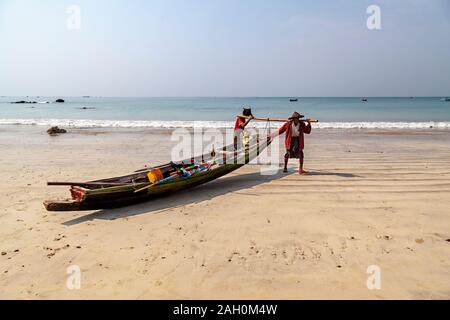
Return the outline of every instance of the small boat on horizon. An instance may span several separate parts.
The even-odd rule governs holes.
[[[291,97],[290,102],[298,102],[298,98],[292,98]]]
[[[366,98],[362,98],[363,103],[364,102],[367,102],[369,100]]]

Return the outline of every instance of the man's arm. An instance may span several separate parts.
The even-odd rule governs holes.
[[[288,127],[289,124],[290,126],[290,122],[288,122],[286,123],[279,129],[275,132],[271,134],[272,139],[273,138],[284,133],[284,131],[285,133]]]
[[[308,121],[306,126],[303,122],[303,132],[306,134],[310,134],[311,132],[312,127],[310,122]]]
[[[246,129],[245,128],[253,118],[253,116],[252,116],[249,118],[244,122],[240,124],[240,126],[242,129]]]

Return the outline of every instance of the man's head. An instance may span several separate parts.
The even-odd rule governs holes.
[[[252,116],[252,113],[251,108],[244,108],[243,111],[243,115],[248,117]]]
[[[298,112],[294,112],[290,118],[288,119],[292,121],[293,121],[296,126],[299,122],[300,118],[304,118],[304,115],[299,114]]]

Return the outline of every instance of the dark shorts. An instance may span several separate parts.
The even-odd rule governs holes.
[[[304,151],[299,149],[299,144],[298,137],[292,137],[291,140],[291,149],[286,151],[285,157],[288,158],[296,158],[294,159],[304,158]]]

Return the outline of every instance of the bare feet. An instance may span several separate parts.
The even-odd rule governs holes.
[[[308,173],[308,172],[302,169],[300,169],[299,172],[300,175],[304,175]]]
[[[283,171],[285,173],[289,172],[288,171],[287,168],[284,168]]]

